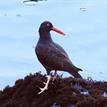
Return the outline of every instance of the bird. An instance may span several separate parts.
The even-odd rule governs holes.
[[[46,90],[48,86],[47,84],[48,82],[48,85],[51,78],[50,73],[51,75],[51,71],[55,70],[54,74],[56,74],[57,71],[64,71],[69,73],[73,76],[75,77],[73,78],[82,78],[82,77],[78,72],[83,70],[77,67],[73,64],[65,50],[61,47],[58,43],[54,42],[51,36],[50,31],[54,31],[64,36],[65,34],[65,33],[58,29],[54,27],[52,23],[48,21],[44,21],[43,24],[42,22],[39,28],[39,39],[35,48],[35,52],[38,59],[43,66],[46,70],[47,72],[47,76],[48,80],[47,83],[44,83],[46,85],[45,89]],[[43,90],[44,92],[44,89],[41,88],[42,91],[38,94],[42,93]]]

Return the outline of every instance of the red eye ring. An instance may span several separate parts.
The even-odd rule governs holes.
[[[48,22],[47,26],[49,27],[50,25]]]

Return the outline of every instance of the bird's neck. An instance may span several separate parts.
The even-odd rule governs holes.
[[[50,32],[39,32],[40,38],[41,40],[48,41],[52,41],[51,35]]]

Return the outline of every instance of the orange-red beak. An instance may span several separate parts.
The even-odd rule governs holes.
[[[54,27],[52,27],[52,30],[62,35],[65,35],[65,33]]]

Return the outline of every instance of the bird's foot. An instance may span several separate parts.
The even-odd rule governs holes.
[[[56,75],[52,77],[52,82],[54,82],[57,77]]]
[[[46,85],[42,88],[40,88],[41,91],[37,93],[40,94],[44,92],[44,91],[48,89],[48,86],[51,79],[51,75],[48,75],[47,78],[47,82],[45,83],[46,82],[42,82]]]
[[[44,88],[40,88],[41,91],[37,93],[40,94],[44,92],[44,91],[48,89],[49,88],[45,86]]]

